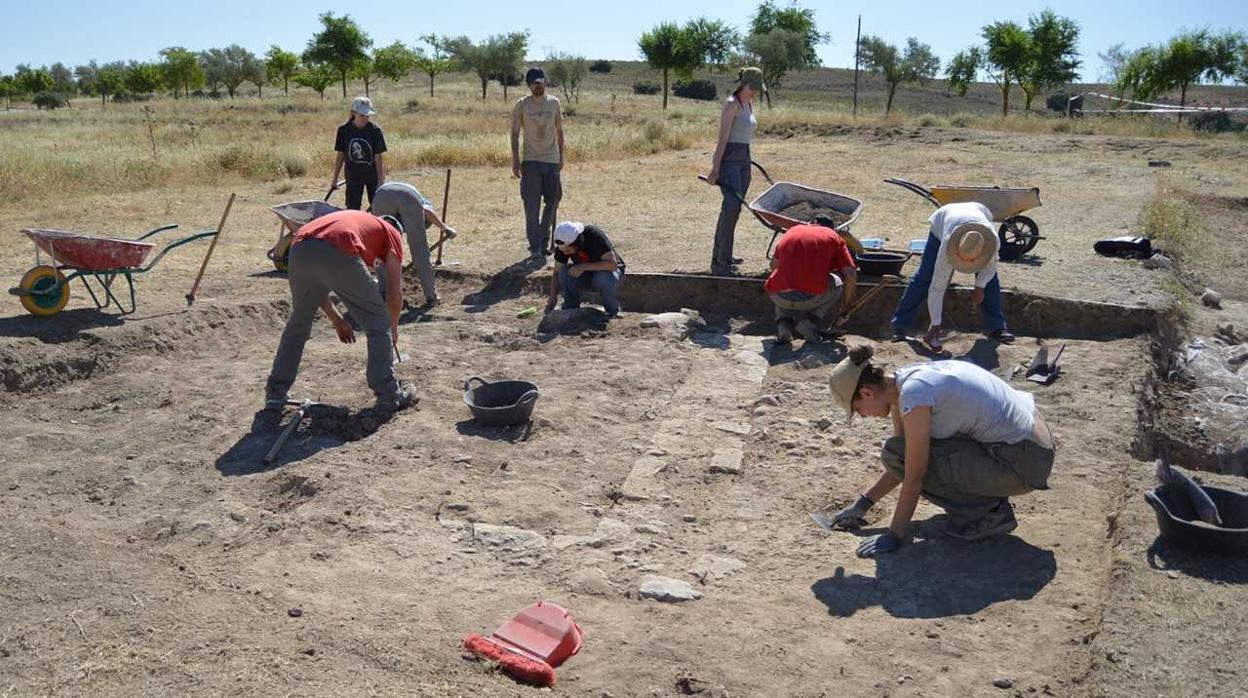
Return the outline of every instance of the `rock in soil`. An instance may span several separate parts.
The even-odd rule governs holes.
[[[702,598],[703,594],[693,589],[689,583],[671,578],[654,575],[650,575],[642,578],[639,590],[639,597],[645,599],[652,599],[662,602],[673,603],[696,600]]]
[[[1216,309],[1220,309],[1222,301],[1222,294],[1212,289],[1206,288],[1201,297],[1201,301],[1205,306]]]
[[[1004,677],[998,677],[993,680],[993,685],[998,688],[1005,689],[1013,688],[1014,682],[1013,678]]]
[[[593,307],[582,307],[582,308],[554,310],[544,316],[538,325],[538,332],[545,334],[578,334],[584,331],[599,329],[606,325],[609,319],[605,312]]]

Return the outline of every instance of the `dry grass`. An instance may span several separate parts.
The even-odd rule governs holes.
[[[1244,248],[1242,228],[1248,208],[1248,198],[1201,193],[1177,184],[1169,176],[1158,179],[1156,192],[1141,211],[1138,222],[1141,234],[1160,242],[1163,249],[1179,261],[1184,281],[1191,291],[1199,293],[1204,286],[1212,286],[1231,298],[1248,299],[1248,278],[1242,272],[1248,261],[1248,252]]]

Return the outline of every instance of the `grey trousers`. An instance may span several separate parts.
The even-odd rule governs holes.
[[[953,524],[961,526],[980,519],[1008,497],[1048,488],[1048,479],[1052,469],[1055,452],[1028,440],[1013,444],[985,444],[963,435],[947,439],[932,439],[930,443],[929,463],[922,485],[922,492],[928,500],[945,510]],[[905,480],[905,438],[894,436],[885,441],[881,456],[886,470],[898,478]]]
[[[389,215],[397,217],[402,225],[409,247],[413,265],[417,272],[426,301],[431,301],[437,297],[435,275],[430,254],[423,206],[419,194],[415,188],[408,184],[395,182],[386,184],[378,188],[372,200],[371,212],[378,216]]]
[[[822,329],[827,327],[837,318],[842,296],[839,277],[830,274],[828,288],[823,294],[812,296],[798,292],[769,293],[775,307],[775,320],[788,319],[798,323],[808,315],[813,316],[815,325]]]
[[[320,305],[330,291],[334,292],[347,306],[353,319],[362,327],[366,335],[368,353],[366,374],[368,384],[379,399],[391,398],[399,387],[393,372],[389,316],[377,285],[362,259],[344,254],[328,242],[311,239],[297,242],[290,250],[288,277],[292,295],[292,308],[278,347],[266,388],[266,399],[286,399],[297,374],[306,342],[309,337]]]
[[[559,164],[524,160],[521,164],[521,174],[520,191],[524,208],[528,248],[531,253],[543,253],[548,249],[562,192]],[[545,207],[542,211],[542,199],[545,199]]]

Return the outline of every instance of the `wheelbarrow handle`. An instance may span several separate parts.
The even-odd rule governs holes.
[[[175,229],[179,227],[177,223],[172,223],[160,226],[149,231],[136,240],[144,240],[152,236],[164,231]]]
[[[761,164],[756,161],[751,159],[750,161],[751,165],[758,169],[763,176],[769,184],[776,184],[772,178],[767,171]]]
[[[741,194],[730,188],[720,183],[715,184],[722,190],[731,193],[734,198],[745,208],[765,227],[778,234],[785,232],[785,229],[768,221],[764,218],[754,209],[749,204]],[[709,183],[707,176],[699,174],[697,178],[705,182]]]
[[[940,202],[936,200],[930,190],[918,184],[899,178],[885,178],[883,181],[906,189],[926,199],[937,208],[941,206]]]
[[[490,384],[490,382],[478,376],[473,376],[465,380],[463,389],[466,391],[473,389],[472,384],[474,381],[478,382],[481,386],[485,386]]]
[[[344,179],[337,182],[332,186],[328,189],[326,194],[323,199],[323,202],[327,202],[328,200],[336,190],[340,188],[346,183],[345,179]]]

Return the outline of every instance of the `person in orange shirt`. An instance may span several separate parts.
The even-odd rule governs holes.
[[[286,402],[289,390],[295,380],[306,342],[309,338],[318,308],[322,309],[333,325],[341,342],[355,342],[354,329],[335,309],[329,295],[331,291],[345,303],[352,317],[364,330],[368,343],[367,382],[377,397],[379,410],[394,411],[416,403],[415,394],[396,380],[392,366],[392,348],[397,342],[398,317],[402,307],[401,269],[403,254],[401,225],[396,219],[353,210],[343,210],[316,219],[300,228],[293,240],[289,255],[288,278],[292,295],[292,308],[278,347],[266,388],[266,409],[280,409]],[[381,264],[386,287],[385,300],[370,270]]]
[[[775,305],[777,343],[786,344],[792,341],[795,329],[808,343],[821,341],[820,329],[828,329],[839,315],[838,308],[848,307],[853,300],[856,284],[856,267],[844,240],[829,226],[812,223],[791,227],[780,239],[775,248],[771,262],[771,273],[763,286]]]

